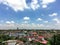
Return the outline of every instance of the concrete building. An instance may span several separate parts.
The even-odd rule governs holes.
[[[2,42],[5,43],[7,45],[24,45],[23,41],[17,40],[9,40]]]

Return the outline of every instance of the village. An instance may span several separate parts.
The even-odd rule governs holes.
[[[60,31],[59,30],[18,30],[18,29],[17,30],[0,30],[0,45],[52,45],[52,44],[50,44],[51,42],[49,40],[51,40],[52,37],[53,37],[54,35],[60,34]],[[52,43],[55,44],[55,42]],[[54,37],[55,38],[55,37]],[[4,39],[5,38],[5,39]],[[3,40],[2,39],[3,39]],[[2,40],[2,41],[1,41]],[[53,40],[54,41],[54,40]]]

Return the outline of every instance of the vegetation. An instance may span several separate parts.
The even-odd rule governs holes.
[[[60,34],[57,34],[53,36],[50,40],[50,44],[53,45],[60,45]]]
[[[50,38],[46,38],[46,39],[48,42],[46,45],[60,45],[60,34],[56,34],[53,32],[54,31],[49,31],[47,32],[54,33],[56,35],[54,35]],[[1,34],[0,35],[0,45],[2,45],[2,43],[3,41],[12,40],[16,39],[19,40],[23,41],[24,43],[28,42],[27,39],[27,38],[22,37],[24,38],[19,38],[19,36],[15,37],[7,35]],[[30,42],[34,45],[36,44],[39,45],[45,45],[43,44],[39,43],[41,42]],[[40,33],[39,32],[39,34],[40,34]],[[3,44],[4,45],[4,42]]]

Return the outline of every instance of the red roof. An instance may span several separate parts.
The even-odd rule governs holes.
[[[38,38],[45,38],[42,36],[38,36]]]
[[[39,43],[46,44],[47,44],[48,41],[45,40]]]
[[[39,42],[43,44],[47,44],[48,41],[46,40],[42,40],[42,41],[38,39],[40,39],[45,38],[43,36],[39,36],[37,37],[39,38],[34,41]]]
[[[48,41],[45,40],[41,41],[37,39],[34,41],[39,42],[43,44],[47,44]]]
[[[32,32],[31,34],[38,34],[36,32]]]

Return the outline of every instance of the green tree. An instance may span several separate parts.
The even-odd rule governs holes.
[[[57,34],[56,37],[56,45],[60,45],[60,34]]]
[[[50,41],[51,45],[60,45],[60,34],[57,34],[53,36]]]

